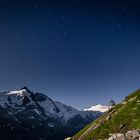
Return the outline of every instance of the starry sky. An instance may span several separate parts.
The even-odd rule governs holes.
[[[31,90],[45,93],[51,98],[72,106],[78,109],[86,108],[92,105],[100,104],[107,104],[110,99],[113,99],[118,102],[122,100],[127,95],[140,87],[140,7],[140,0],[0,0],[0,90],[12,90],[19,89],[24,86],[28,86]]]

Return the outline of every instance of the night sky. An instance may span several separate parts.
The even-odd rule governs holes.
[[[113,99],[118,102],[122,100],[127,95],[140,87],[140,0],[0,0],[0,91],[21,89],[24,86],[28,86],[31,90],[45,93],[51,98],[80,109],[86,108],[92,105],[99,104],[107,104],[110,99]]]

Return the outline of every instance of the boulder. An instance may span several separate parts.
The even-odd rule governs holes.
[[[132,130],[125,133],[126,134],[121,133],[111,134],[111,137],[108,139],[106,140],[140,140],[140,130]]]
[[[128,140],[132,140],[139,139],[140,137],[140,131],[138,130],[130,130],[132,131],[128,131],[125,135]]]

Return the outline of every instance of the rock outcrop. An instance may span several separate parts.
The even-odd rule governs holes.
[[[140,130],[132,130],[130,131],[126,132],[128,133],[121,133],[111,134],[111,137],[108,139],[106,140],[140,140]]]

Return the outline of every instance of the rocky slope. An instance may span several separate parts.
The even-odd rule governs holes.
[[[20,90],[16,91],[11,91],[1,92],[0,95],[0,140],[21,140],[25,139],[38,140],[42,139],[51,140],[63,140],[65,136],[66,137],[75,133],[76,132],[88,123],[95,119],[96,118],[101,115],[101,112],[78,111],[72,107],[63,104],[59,102],[56,102],[51,99],[45,95],[41,93],[35,93],[31,91],[26,87],[25,87]]]
[[[121,103],[116,105],[109,110],[108,112],[103,115],[98,119],[94,121],[76,134],[76,135],[72,137],[72,140],[93,140],[104,139],[108,139],[110,136],[110,134],[123,133],[127,133],[127,131],[135,130],[140,129],[140,90],[139,90],[135,92],[126,97]],[[119,140],[121,140],[120,138]]]

